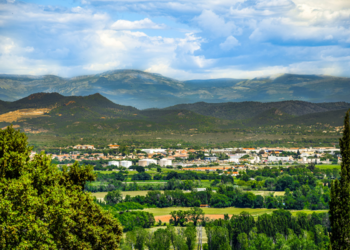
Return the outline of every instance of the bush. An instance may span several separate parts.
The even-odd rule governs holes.
[[[132,210],[141,209],[141,211],[144,207],[144,206],[138,203],[134,202],[122,202],[124,203],[119,203],[114,206],[114,207],[116,211],[121,211]]]

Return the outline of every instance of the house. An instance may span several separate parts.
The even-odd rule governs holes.
[[[119,166],[120,164],[120,162],[118,161],[110,161],[109,163],[108,161],[108,166]]]
[[[118,149],[120,145],[112,144],[111,144],[107,146],[111,149]]]
[[[206,191],[206,188],[193,188],[193,191],[200,192],[202,191]]]
[[[120,162],[120,166],[122,166],[128,168],[131,166],[132,166],[132,162],[130,161],[122,161]]]
[[[218,158],[216,157],[210,156],[212,157],[205,157],[206,162],[207,161],[214,162],[218,160]]]
[[[272,156],[268,156],[268,161],[271,162],[276,162],[280,161],[285,162],[290,160],[290,157],[282,157]]]
[[[140,151],[146,152],[148,154],[161,153],[165,153],[166,155],[166,149],[143,149]]]
[[[94,149],[96,148],[92,145],[77,145],[72,148],[74,149]]]
[[[138,165],[143,167],[147,166],[151,164],[157,164],[157,161],[153,159],[141,159],[143,160],[139,160]]]
[[[240,174],[237,172],[233,172],[231,176],[238,176]]]
[[[170,166],[172,165],[172,160],[165,158],[159,160],[159,164],[161,167]]]

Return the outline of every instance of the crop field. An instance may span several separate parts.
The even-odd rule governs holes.
[[[254,216],[266,213],[273,213],[271,212],[275,209],[264,209],[266,208],[261,209],[243,208],[230,207],[226,208],[202,208],[205,214],[212,215],[216,215],[231,214],[229,215],[235,214],[239,214],[244,211],[248,212]],[[145,209],[143,210],[152,213],[156,216],[169,215],[171,211],[183,210],[185,211],[190,210],[190,207],[170,207],[166,208],[153,208]]]
[[[272,213],[272,212],[277,209],[257,208],[244,208],[229,207],[225,208],[202,208],[205,215],[222,215],[226,214],[233,215],[238,215],[242,212],[247,212],[254,216],[258,216],[262,214],[268,213]],[[188,207],[170,207],[166,208],[152,208],[144,209],[144,211],[149,212],[154,214],[154,216],[159,216],[170,215],[170,212],[180,210],[186,211],[191,209]],[[328,210],[288,210],[294,215],[295,215],[299,212],[303,212],[308,214],[312,214],[314,212],[319,213],[328,212]]]
[[[104,199],[104,198],[107,194],[107,192],[97,192],[95,193],[91,193],[91,195],[96,197],[98,199]]]
[[[316,213],[324,213],[330,211],[328,210],[291,210],[292,215],[295,216],[296,216],[297,213],[302,212],[307,214],[311,214],[315,212]]]
[[[332,169],[336,168],[340,169],[342,167],[339,165],[316,165],[317,168],[324,169]]]
[[[255,194],[256,195],[267,196],[271,194],[273,194],[275,196],[284,196],[285,192],[283,191],[249,191]]]

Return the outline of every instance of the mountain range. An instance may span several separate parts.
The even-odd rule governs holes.
[[[19,75],[0,75],[0,100],[7,101],[14,101],[39,92],[51,93],[56,92],[65,96],[85,96],[99,93],[115,103],[134,107],[138,109],[163,108],[173,106],[177,109],[179,104],[203,102],[210,103],[226,103],[225,107],[231,109],[239,108],[241,102],[279,102],[285,100],[292,100],[301,101],[299,105],[304,106],[303,102],[321,103],[326,102],[348,102],[350,93],[350,78],[315,75],[302,75],[284,74],[279,76],[248,79],[218,79],[200,80],[178,81],[158,74],[135,70],[116,70],[93,75],[80,76],[71,78],[64,78],[52,75],[39,76]],[[234,114],[226,116],[214,116],[227,119],[235,119],[240,117]],[[319,105],[312,108],[321,111],[328,111]],[[283,109],[288,109],[288,102],[283,104]],[[190,109],[199,105],[194,104]],[[255,103],[251,103],[253,108]]]
[[[64,96],[58,93],[37,93],[13,102],[0,101],[0,128],[12,124],[30,132],[48,132],[61,136],[80,134],[85,136],[98,133],[107,134],[130,134],[150,132],[183,133],[220,132],[238,129],[256,128],[280,125],[297,126],[320,125],[322,130],[324,126],[342,126],[345,111],[350,108],[350,103],[343,102],[323,103],[314,103],[299,101],[288,101],[264,103],[260,102],[218,103],[207,103],[203,102],[177,105],[161,109],[154,108],[141,110],[134,107],[117,104],[98,93],[86,96]]]

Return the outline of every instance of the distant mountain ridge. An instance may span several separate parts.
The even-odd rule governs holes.
[[[305,125],[328,124],[332,126],[342,126],[345,111],[350,107],[349,103],[342,102],[330,103],[313,103],[298,101],[290,101],[263,103],[259,102],[221,103],[207,103],[203,102],[191,104],[183,104],[161,109],[152,109],[140,110],[134,107],[117,104],[98,93],[86,96],[64,96],[58,93],[37,93],[13,102],[0,101],[0,129],[12,123],[29,131],[45,131],[60,135],[68,135],[81,134],[81,136],[101,133],[105,135],[117,133],[132,133],[157,132],[162,131],[168,133],[177,132],[206,133],[212,131],[227,131],[237,129],[257,128],[263,126],[288,125]],[[45,114],[28,116],[29,109],[46,109]],[[13,120],[7,120],[19,114],[21,110],[26,110],[22,116]]]
[[[350,108],[350,103],[343,102],[327,103],[313,103],[302,101],[283,101],[281,102],[270,102],[266,103],[258,102],[238,102],[216,103],[210,103],[202,102],[191,104],[181,104],[165,108],[169,110],[183,109],[192,111],[202,115],[210,116],[223,119],[235,120],[239,120],[252,118],[266,111],[273,109],[277,109],[288,115],[293,116],[298,116],[310,114]]]
[[[286,100],[296,100],[316,103],[325,102],[349,102],[350,90],[350,78],[313,75],[298,75],[286,74],[275,77],[268,77],[249,79],[215,79],[180,81],[154,73],[150,73],[137,70],[116,70],[104,72],[100,74],[79,76],[71,78],[64,78],[52,75],[39,76],[17,75],[0,75],[0,100],[7,101],[14,101],[39,92],[51,93],[55,92],[67,96],[85,96],[99,93],[116,103],[135,107],[139,109],[156,108],[163,108],[185,103],[189,104],[198,102],[217,103],[252,101],[259,102],[274,102]]]

